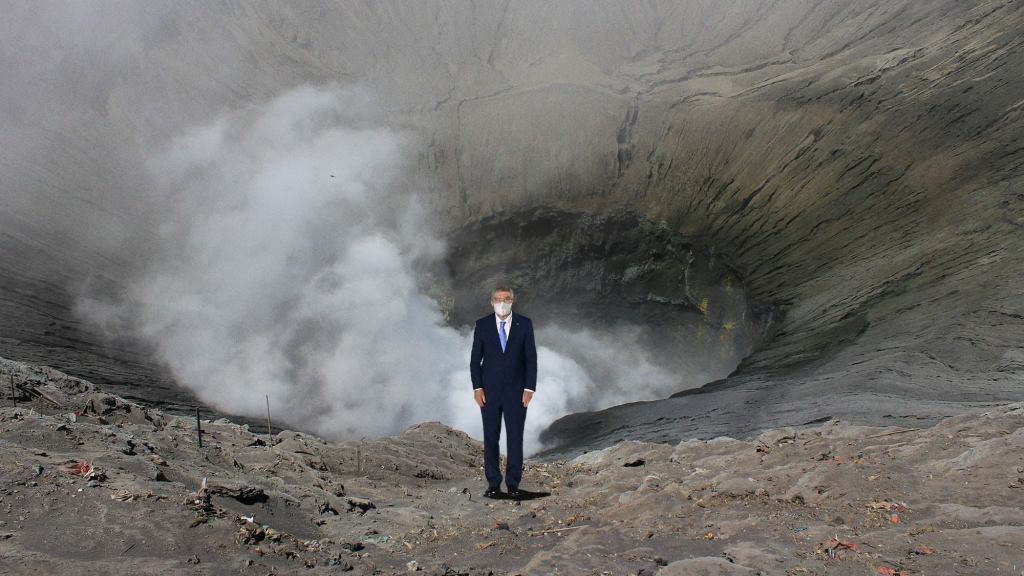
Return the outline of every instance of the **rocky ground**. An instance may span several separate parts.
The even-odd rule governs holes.
[[[833,421],[815,427],[772,429],[750,439],[687,440],[676,445],[626,442],[570,460],[529,461],[524,483],[537,497],[519,502],[482,499],[481,446],[465,434],[436,423],[419,424],[396,436],[377,440],[333,442],[290,430],[271,435],[223,420],[201,422],[202,444],[198,442],[195,419],[161,413],[96,390],[91,384],[49,369],[0,359],[0,573],[261,574],[394,574],[417,571],[429,574],[1022,574],[1024,565],[1024,404],[1011,404],[950,418],[928,429],[864,427]]]

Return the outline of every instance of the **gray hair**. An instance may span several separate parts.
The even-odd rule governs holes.
[[[515,299],[515,295],[513,289],[505,285],[499,285],[493,289],[491,293],[492,299],[496,293],[501,292],[509,292],[513,300]]]

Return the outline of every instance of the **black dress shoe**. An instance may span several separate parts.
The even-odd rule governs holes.
[[[493,487],[489,487],[483,494],[484,498],[500,499],[504,496],[500,488]]]
[[[523,494],[518,488],[513,488],[508,490],[507,496],[512,499],[517,500],[521,498]]]

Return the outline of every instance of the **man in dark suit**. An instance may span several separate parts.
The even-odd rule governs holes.
[[[507,440],[507,463],[505,482],[510,498],[520,498],[519,484],[522,476],[523,456],[523,435],[527,408],[536,389],[537,371],[537,356],[532,323],[529,318],[510,312],[515,296],[509,287],[499,287],[491,293],[491,302],[494,312],[476,321],[471,356],[470,369],[475,399],[481,411],[483,421],[485,460],[485,474],[488,485],[485,497],[502,498],[500,486],[502,480],[499,462],[499,443],[502,417],[504,418]]]

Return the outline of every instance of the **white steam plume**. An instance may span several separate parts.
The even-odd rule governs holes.
[[[446,326],[437,304],[419,291],[413,269],[443,257],[444,246],[430,228],[412,193],[399,182],[404,158],[402,137],[389,130],[366,126],[359,111],[367,108],[369,99],[358,91],[309,87],[293,90],[258,108],[233,114],[183,136],[150,163],[163,223],[156,252],[146,272],[133,282],[128,300],[116,306],[94,300],[81,303],[83,314],[108,328],[124,317],[155,348],[181,383],[221,411],[259,416],[267,394],[277,416],[292,426],[335,437],[389,434],[421,421],[440,420],[480,437],[480,414],[472,400],[468,363],[471,335]],[[647,396],[651,387],[671,390],[671,378],[637,353],[622,352],[621,342],[554,328],[539,332],[585,350],[579,357],[594,357],[600,377],[646,383],[622,393],[609,391],[620,387],[598,387],[577,361],[540,345],[538,394],[527,418],[527,451],[537,450],[537,435],[554,419],[573,410],[598,408]]]

